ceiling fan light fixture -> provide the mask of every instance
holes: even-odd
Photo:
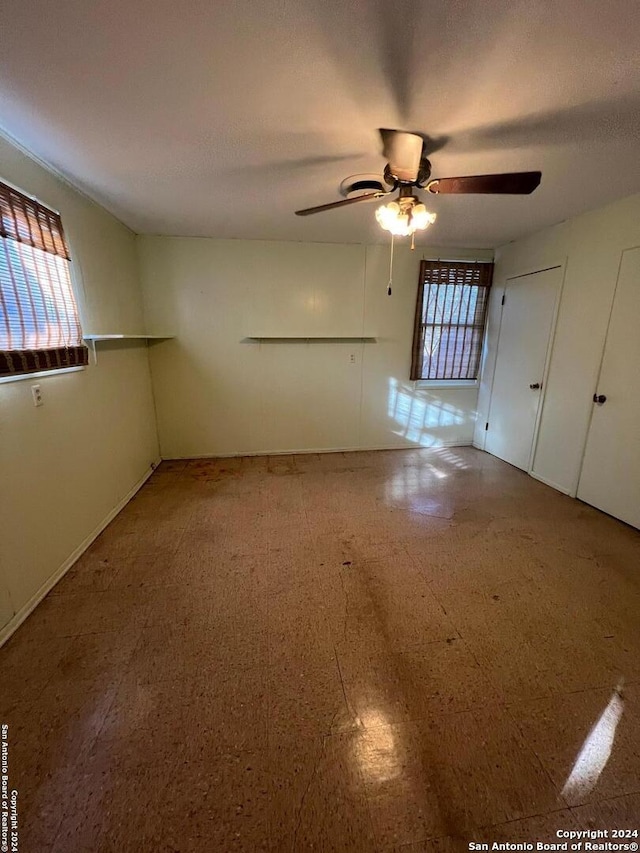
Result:
[[[381,227],[395,236],[411,236],[418,230],[424,230],[436,220],[436,213],[428,212],[424,204],[418,203],[416,197],[410,196],[393,201],[385,205],[381,205],[376,211],[376,218]]]

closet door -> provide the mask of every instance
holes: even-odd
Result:
[[[578,498],[640,529],[640,247],[623,252],[599,379],[594,394],[600,401],[594,402],[592,417],[578,490]]]
[[[543,381],[550,339],[562,277],[562,268],[554,268],[508,279],[506,284],[489,415],[485,450],[522,469],[529,471],[536,426],[543,392]]]

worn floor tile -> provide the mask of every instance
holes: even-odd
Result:
[[[547,841],[562,827],[599,828],[638,821],[640,717],[640,577],[640,534],[471,447],[174,461],[162,465],[0,652],[0,717],[9,724],[10,776],[19,786],[22,847],[47,853],[201,853],[235,851],[459,853],[472,841]]]
[[[445,640],[456,635],[455,626],[407,556],[402,560],[394,558],[372,562],[354,560],[342,570],[344,605],[344,625],[340,643],[364,646],[381,643],[398,649],[410,647],[422,642]]]
[[[172,752],[191,757],[265,749],[267,744],[267,711],[266,676],[263,669],[220,671],[192,671],[163,680],[152,681],[139,678],[135,671],[126,676],[116,691],[100,732],[100,739],[112,743],[115,751],[144,755],[166,755],[168,761]]]
[[[389,645],[338,649],[338,658],[348,701],[363,725],[376,725],[381,715],[390,723],[422,719],[433,714],[467,710],[498,701],[499,695],[462,640],[454,636],[445,641],[429,643],[401,650]]]
[[[353,735],[345,734],[313,739],[301,738],[294,744],[273,746],[269,752],[270,780],[270,802],[269,806],[271,849],[275,853],[296,853],[303,850],[314,850],[338,853],[345,851],[368,853],[376,848],[362,777],[353,748]]]
[[[135,590],[112,589],[101,592],[80,592],[67,595],[48,595],[28,619],[25,627],[35,636],[40,636],[44,642],[51,637],[65,637],[113,631],[135,630],[142,627],[147,622],[150,612],[149,600]]]
[[[16,714],[10,719],[8,736],[10,787],[17,789],[19,797],[21,846],[25,849],[40,849],[40,845],[50,844],[54,839],[62,814],[65,802],[76,783],[76,764],[89,752],[102,726],[115,694],[115,688],[109,683],[97,688],[93,683],[77,682],[73,685],[61,683],[48,686],[38,702],[24,716]]]
[[[390,846],[467,833],[472,829],[559,809],[557,795],[549,778],[523,740],[506,712],[495,705],[482,710],[437,716],[415,723],[386,724],[381,713],[379,727],[362,731],[358,743],[359,757],[369,796],[372,819],[380,844]]]
[[[60,659],[53,674],[54,683],[65,684],[70,686],[79,681],[97,685],[117,685],[129,668],[130,661],[141,637],[141,629],[134,628],[129,630],[104,632],[93,634],[81,634],[70,639],[68,647]]]
[[[637,844],[640,833],[640,791],[635,793],[582,806],[572,809],[573,818],[580,829],[609,829],[609,840],[627,843],[635,841]],[[613,839],[611,830],[631,830],[617,839]],[[638,831],[638,835],[634,835],[634,830]]]
[[[306,659],[299,663],[297,659],[268,667],[266,686],[268,706],[269,745],[285,745],[297,742],[299,738],[320,737],[357,728],[357,720],[346,698],[337,662],[334,656],[309,663]]]
[[[469,853],[471,844],[487,844],[490,851],[493,844],[519,844],[526,843],[533,844],[534,851],[539,843],[555,844],[566,842],[568,836],[560,833],[575,831],[579,828],[573,814],[567,809],[478,829],[472,829],[457,837],[451,836],[393,848],[393,853]],[[483,849],[476,846],[476,850]]]
[[[103,592],[109,587],[118,570],[120,560],[113,561],[108,557],[101,557],[84,554],[66,573],[58,583],[51,591],[49,595],[63,595],[80,592]]]
[[[40,635],[34,635],[25,622],[0,650],[0,720],[7,722],[9,713],[15,710],[23,716],[43,691],[49,680],[53,677],[60,662],[68,651],[72,642],[71,637],[48,637],[44,642]]]
[[[609,690],[597,689],[556,695],[550,698],[510,706],[510,711],[520,731],[537,755],[553,780],[559,792],[564,790],[564,797],[570,806],[640,791],[640,688],[636,685],[625,688],[619,697],[614,683]]]

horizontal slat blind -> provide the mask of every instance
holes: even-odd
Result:
[[[43,348],[80,345],[81,341],[81,330],[71,286],[68,260],[8,239],[0,239],[0,279],[2,283],[2,293],[4,320],[4,329],[0,329],[0,350]]]
[[[9,376],[19,374],[24,374],[88,365],[88,349],[85,345],[76,347],[66,347],[37,350],[7,351],[0,351],[0,376]]]
[[[446,261],[422,261],[416,308],[411,373],[411,379],[444,379],[461,380],[476,379],[478,374],[489,290],[494,266],[489,263]]]
[[[28,372],[87,363],[85,348],[70,276],[70,256],[59,214],[7,185],[0,183],[0,375]]]
[[[70,256],[64,235],[60,215],[8,185],[0,183],[0,236],[70,260]]]

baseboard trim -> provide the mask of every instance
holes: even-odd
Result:
[[[162,455],[162,461],[226,458],[265,456],[290,455],[326,454],[334,453],[381,451],[396,450],[400,451],[415,450],[435,450],[453,447],[472,447],[472,441],[451,441],[432,446],[408,445],[404,446],[392,445],[369,446],[365,447],[359,446],[331,448],[316,448],[308,449],[249,451],[243,451],[224,453],[216,453],[206,452],[187,455]]]
[[[570,489],[561,486],[547,479],[536,474],[532,471],[528,471],[529,475],[533,478],[554,489],[570,497],[575,498],[576,496],[574,492]]]
[[[92,532],[72,553],[64,562],[47,580],[34,595],[12,618],[9,622],[0,629],[0,648],[33,611],[42,600],[59,581],[133,497],[150,477],[159,463],[159,459],[150,466],[150,467],[129,492],[125,495]]]

